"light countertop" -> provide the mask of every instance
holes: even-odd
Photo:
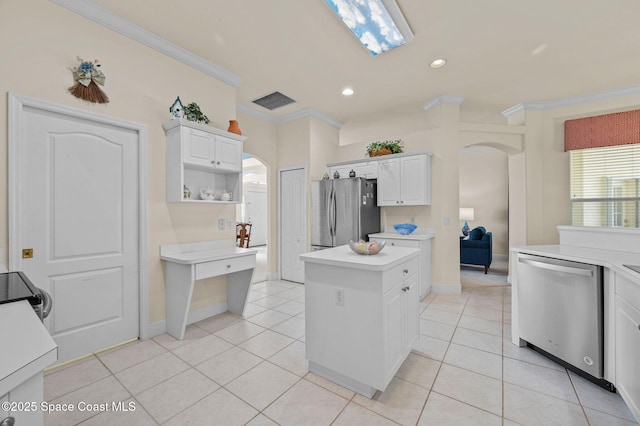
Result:
[[[383,232],[367,235],[371,238],[386,239],[395,239],[418,240],[426,240],[431,239],[435,237],[435,231],[430,228],[422,228],[418,227],[414,232],[408,235],[403,235],[394,230],[393,227],[385,227],[385,229]]]
[[[27,300],[0,304],[0,341],[3,347],[0,365],[0,397],[8,392],[53,363],[57,360],[57,346]]]
[[[256,255],[256,250],[240,248],[234,247],[236,248],[229,248],[208,250],[188,252],[161,255],[161,259],[167,261],[184,264],[193,264],[244,256]]]
[[[315,251],[300,255],[300,259],[306,262],[323,264],[360,269],[383,271],[391,268],[413,257],[419,256],[420,250],[416,248],[405,248],[385,246],[383,250],[377,254],[373,255],[361,255],[357,254],[350,249],[348,245],[344,245],[328,249]]]
[[[183,264],[194,264],[207,262],[244,256],[252,256],[256,254],[257,250],[236,247],[233,240],[216,240],[172,245],[164,245],[160,246],[160,258],[163,260]]]

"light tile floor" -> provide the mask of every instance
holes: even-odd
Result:
[[[247,425],[515,425],[636,425],[628,409],[618,395],[607,392],[530,350],[512,345],[510,341],[510,286],[463,289],[462,294],[430,294],[421,303],[421,338],[386,390],[370,400],[308,372],[304,354],[304,286],[284,281],[254,283],[245,317],[225,313],[189,326],[184,340],[178,341],[166,334],[93,355],[77,362],[48,371],[45,376],[45,399],[51,403],[109,403],[122,400],[135,411],[79,411],[50,413],[45,416],[45,425]]]

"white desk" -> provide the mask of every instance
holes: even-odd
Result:
[[[223,275],[227,275],[227,307],[230,312],[241,315],[244,311],[253,273],[256,263],[256,250],[237,248],[232,240],[222,240],[172,245],[165,245],[160,247],[160,258],[165,261],[166,269],[166,328],[168,333],[174,337],[181,340],[184,336],[194,285],[196,280]]]

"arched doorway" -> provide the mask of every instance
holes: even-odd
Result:
[[[243,194],[241,203],[236,206],[236,222],[241,223],[251,223],[251,232],[249,240],[249,248],[257,249],[257,265],[252,280],[253,283],[264,281],[268,279],[267,270],[268,261],[267,256],[268,232],[268,188],[267,167],[261,160],[249,154],[243,153]]]

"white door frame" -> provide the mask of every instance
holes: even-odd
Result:
[[[304,185],[306,188],[308,184],[307,179],[307,168],[306,164],[301,166],[295,166],[280,168],[278,170],[278,279],[282,279],[282,228],[282,213],[281,209],[282,189],[281,174],[288,171],[302,169],[304,172]],[[309,225],[307,216],[308,206],[307,208],[308,200],[308,196],[304,201],[304,212],[306,227],[305,225],[304,243],[308,248],[308,231]]]
[[[8,205],[9,271],[22,270],[22,259],[19,255],[22,246],[22,236],[20,231],[19,220],[22,215],[22,209],[18,192],[21,184],[17,166],[21,164],[21,151],[18,147],[22,138],[21,132],[25,109],[36,109],[122,128],[136,132],[138,136],[138,183],[139,205],[138,235],[139,295],[139,337],[144,340],[151,337],[149,329],[148,263],[148,162],[147,158],[148,132],[146,125],[136,123],[59,104],[9,92],[8,101]]]

